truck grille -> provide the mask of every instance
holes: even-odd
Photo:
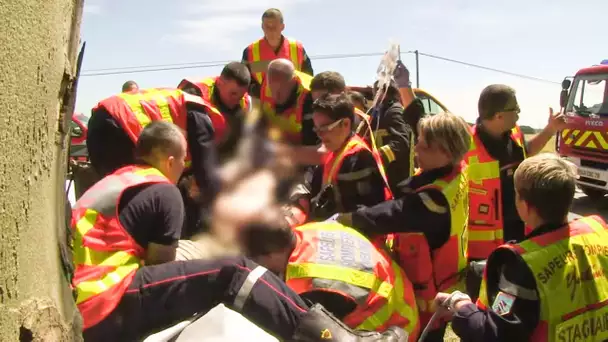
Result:
[[[581,166],[586,167],[597,169],[602,169],[600,170],[608,171],[608,163],[602,162],[592,161],[594,160],[581,159]]]

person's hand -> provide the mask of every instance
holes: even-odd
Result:
[[[229,243],[235,240],[236,235],[241,228],[250,222],[257,221],[264,221],[266,216],[274,213],[274,211],[278,210],[274,195],[277,184],[276,176],[269,169],[262,169],[245,178],[240,179],[237,183],[225,188],[218,196],[214,204],[213,211],[212,232],[218,236],[224,242]]]
[[[447,293],[439,292],[434,299],[433,304],[434,309],[440,317],[442,319],[448,321],[452,319],[453,313],[449,307],[449,300],[452,294]]]
[[[281,156],[286,160],[290,160],[291,163],[295,165],[318,165],[322,164],[325,160],[328,153],[327,149],[322,145],[320,147],[314,146],[296,146],[284,144],[277,144],[277,156]]]
[[[407,88],[411,87],[410,77],[410,73],[406,66],[405,66],[401,60],[397,60],[397,65],[393,73],[393,77],[395,81],[395,82],[399,88]]]
[[[566,118],[565,114],[560,112],[554,113],[553,108],[549,107],[549,117],[548,122],[546,128],[550,130],[551,132],[555,133],[559,131],[567,128]]]

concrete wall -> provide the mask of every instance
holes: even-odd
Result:
[[[76,313],[67,282],[62,271],[58,247],[59,232],[64,232],[64,179],[66,171],[67,121],[71,112],[68,101],[76,65],[83,0],[1,0],[0,6],[0,157],[0,341],[68,341],[79,339],[80,319]]]

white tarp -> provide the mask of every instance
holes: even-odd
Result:
[[[164,331],[146,338],[144,342],[190,342],[207,341],[205,342],[236,341],[279,342],[276,338],[268,334],[263,330],[255,325],[238,313],[222,305],[218,305],[206,314],[193,322],[186,321]]]

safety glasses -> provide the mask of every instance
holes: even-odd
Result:
[[[314,127],[313,130],[314,132],[318,134],[321,133],[325,133],[331,131],[343,122],[343,119],[340,119],[330,124],[318,127]]]

